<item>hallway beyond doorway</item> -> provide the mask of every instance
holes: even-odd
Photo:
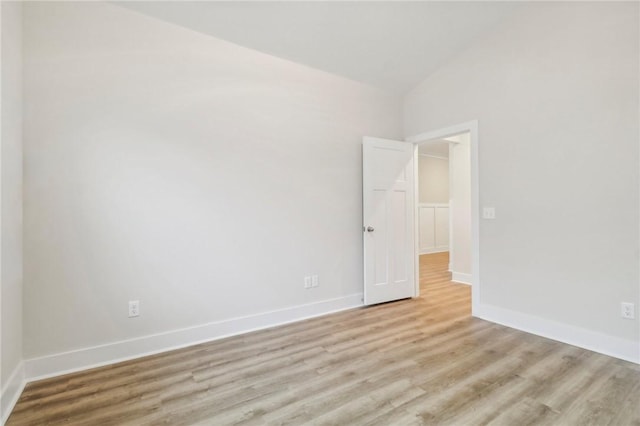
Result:
[[[420,297],[429,297],[430,293],[435,292],[439,293],[442,291],[446,291],[450,288],[454,288],[458,291],[467,291],[470,293],[471,288],[467,285],[457,283],[451,281],[452,275],[448,270],[449,260],[449,252],[441,252],[436,253],[420,255],[420,265],[419,269],[420,275]],[[466,296],[470,299],[470,294]]]

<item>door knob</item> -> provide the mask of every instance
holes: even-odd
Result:
[[[371,226],[368,226],[366,229],[367,232],[373,232],[374,230],[375,229]]]

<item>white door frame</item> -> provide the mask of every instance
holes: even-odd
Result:
[[[418,159],[418,146],[422,143],[435,139],[441,139],[468,132],[470,133],[470,157],[471,195],[471,260],[472,268],[471,273],[472,295],[472,315],[479,313],[480,300],[480,290],[479,257],[480,253],[479,234],[479,176],[478,153],[479,142],[478,131],[478,121],[474,120],[448,127],[422,133],[405,138],[405,141],[414,144],[415,173],[417,177]],[[418,296],[420,291],[419,274],[419,244],[416,238],[415,249],[415,295]],[[415,222],[415,230],[418,230],[418,203],[415,203],[416,207]],[[416,201],[418,198],[418,180],[416,177],[415,181]]]

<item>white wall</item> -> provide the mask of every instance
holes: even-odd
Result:
[[[419,155],[419,203],[449,203],[449,163],[448,159]]]
[[[450,145],[450,172],[451,200],[450,204],[451,218],[451,247],[449,268],[452,273],[452,280],[471,284],[472,264],[471,217],[470,134],[465,133],[448,139],[458,142]]]
[[[568,331],[565,325],[607,344],[599,335],[637,351],[640,329],[638,319],[631,321],[620,317],[620,301],[639,303],[639,169],[638,165],[639,57],[638,3],[565,2],[533,4],[512,20],[499,27],[412,90],[405,98],[405,135],[410,136],[478,118],[479,136],[480,204],[496,207],[497,220],[480,222],[480,256],[481,303],[526,315],[534,322],[542,318]]]
[[[1,350],[0,383],[2,391],[2,400],[0,404],[0,417],[4,419],[22,384],[21,368],[22,354],[22,171],[22,49],[21,45],[22,7],[20,3],[3,1],[0,6],[1,10],[2,63],[1,96],[1,222],[1,254],[0,317],[1,327],[0,332]]]
[[[25,325],[25,357],[32,358],[233,318],[362,293],[361,178],[361,137],[366,134],[391,138],[401,137],[400,100],[367,86],[237,46],[106,3],[25,3]],[[127,300],[140,300],[141,317],[127,319]],[[303,289],[303,275],[319,274],[320,287],[310,290]]]

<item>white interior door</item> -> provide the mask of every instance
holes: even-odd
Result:
[[[363,220],[364,242],[364,303],[368,305],[417,296],[414,278],[415,271],[414,238],[415,234],[414,225],[415,192],[414,179],[414,147],[411,143],[368,137],[363,138]]]

